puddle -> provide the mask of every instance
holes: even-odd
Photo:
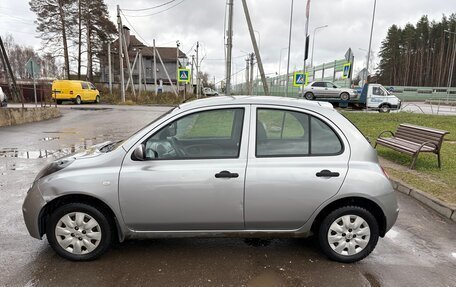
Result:
[[[60,138],[58,137],[45,137],[39,140],[42,141],[50,141],[57,140]]]
[[[108,139],[104,138],[98,138],[81,138],[80,143],[62,147],[54,149],[33,149],[5,148],[0,148],[0,158],[10,158],[31,159],[54,158],[59,158],[71,154],[85,150],[96,144],[104,142]],[[48,141],[59,140],[59,137],[46,137],[39,140],[41,141]]]
[[[87,149],[82,145],[72,145],[72,146],[59,149],[52,150],[48,149],[30,150],[21,150],[16,148],[12,148],[0,149],[0,158],[9,158],[32,159],[37,159],[48,158],[52,157],[57,158],[74,153],[80,150]]]
[[[90,111],[99,111],[108,110],[112,110],[112,108],[102,107],[73,107],[69,109],[75,110]]]
[[[76,134],[76,132],[64,131],[43,131],[43,133],[50,133],[65,134]]]

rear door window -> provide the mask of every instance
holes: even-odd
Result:
[[[256,157],[272,157],[307,156],[336,155],[343,152],[343,146],[339,137],[333,129],[326,123],[322,120],[313,116],[299,112],[286,110],[261,108],[257,110],[256,135]]]

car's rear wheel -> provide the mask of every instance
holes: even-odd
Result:
[[[107,216],[102,212],[93,206],[82,203],[71,203],[61,206],[53,211],[47,223],[46,233],[48,241],[52,248],[61,256],[67,259],[75,261],[87,261],[96,259],[104,253],[110,246],[112,239],[111,227]]]
[[[57,104],[60,104],[58,105],[62,104],[62,100],[56,100]]]
[[[307,92],[306,94],[305,92],[304,98],[308,100],[313,100],[315,97],[313,93],[309,92]]]
[[[343,94],[342,92],[340,96],[341,100],[349,100],[350,99],[350,95],[348,93],[344,92]]]
[[[322,249],[326,256],[333,260],[345,263],[355,262],[361,260],[370,254],[373,250],[378,242],[379,232],[378,224],[374,216],[367,210],[361,207],[355,206],[346,206],[337,209],[328,214],[322,221],[319,231],[319,241]]]
[[[79,105],[82,103],[81,98],[80,96],[77,96],[75,100],[75,102],[78,106]]]

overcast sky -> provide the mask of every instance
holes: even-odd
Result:
[[[199,40],[201,54],[204,58],[201,69],[216,77],[217,82],[224,77],[224,32],[225,0],[186,0],[168,11],[147,17],[132,17],[158,12],[183,0],[178,0],[162,8],[141,12],[126,11],[126,9],[141,9],[165,3],[170,0],[106,0],[111,18],[115,23],[116,5],[119,4],[133,27],[131,33],[136,34],[135,29],[146,42],[151,44],[154,37],[159,46],[174,46],[178,39],[181,44],[181,50],[189,55],[194,54],[192,47]],[[365,63],[366,51],[368,46],[373,0],[311,0],[309,33],[312,37],[314,27],[329,25],[318,31],[316,36],[314,58],[314,65],[343,58],[347,49],[351,46],[355,55],[355,68],[360,68]],[[266,74],[279,72],[280,50],[288,45],[288,32],[291,0],[247,0],[254,28],[259,35],[261,56],[263,60]],[[428,15],[430,20],[440,20],[443,13],[447,15],[456,12],[455,0],[378,0],[374,28],[373,49],[376,55],[390,25],[395,24],[402,26],[409,22],[415,24],[423,14]],[[8,32],[13,35],[17,43],[40,48],[40,43],[34,26],[35,14],[30,11],[27,0],[0,0],[0,35],[4,36]],[[234,0],[233,71],[243,70],[245,66],[245,54],[253,50],[240,0]],[[295,0],[291,55],[291,70],[301,68],[303,63],[305,16],[305,0]],[[281,73],[286,72],[286,49],[282,50]],[[244,80],[243,71],[237,78],[238,83]],[[124,18],[124,24],[130,26]]]

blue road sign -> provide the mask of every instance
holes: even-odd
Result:
[[[190,70],[188,69],[178,69],[178,81],[181,82],[187,83],[190,82]]]

